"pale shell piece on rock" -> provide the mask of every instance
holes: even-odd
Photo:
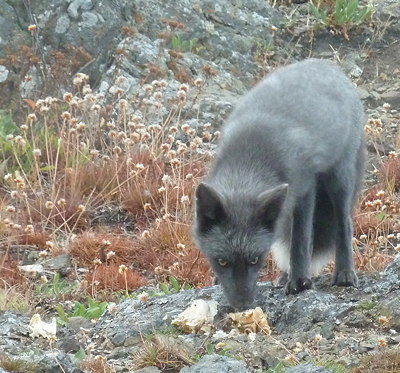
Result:
[[[53,317],[50,323],[47,323],[41,320],[41,316],[38,314],[34,314],[32,317],[28,326],[28,329],[30,333],[30,337],[35,338],[41,336],[45,338],[55,337],[56,333],[56,318]]]
[[[264,313],[260,307],[255,307],[257,308],[241,312],[233,313],[229,313],[228,316],[231,320],[236,329],[241,333],[249,334],[252,333],[259,333],[267,335],[271,335],[271,330],[267,320]]]
[[[184,331],[188,333],[207,333],[211,332],[213,325],[214,317],[217,313],[217,302],[212,300],[208,300],[198,299],[193,302],[190,306],[177,316],[171,323],[173,325],[178,327]]]

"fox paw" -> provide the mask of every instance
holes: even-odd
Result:
[[[285,271],[281,271],[279,275],[273,282],[274,287],[281,288],[285,286],[287,284],[288,280],[288,273]]]
[[[332,285],[342,286],[346,286],[346,287],[350,286],[357,287],[358,285],[358,278],[354,270],[350,269],[351,270],[342,270],[334,273],[332,281]]]
[[[290,294],[296,294],[308,289],[311,289],[313,286],[312,280],[310,278],[304,277],[299,277],[301,278],[293,279],[289,279],[287,283],[286,282],[285,292],[287,295]]]

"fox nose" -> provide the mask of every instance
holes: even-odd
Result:
[[[237,299],[231,304],[236,311],[243,311],[251,308],[253,303],[253,300],[249,298],[248,294]]]

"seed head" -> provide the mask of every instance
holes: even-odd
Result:
[[[82,94],[86,96],[84,96],[84,101],[87,102],[93,102],[94,100],[94,98],[92,94],[92,90],[89,84],[85,84],[82,89]]]
[[[93,265],[97,266],[102,264],[102,262],[99,258],[95,258],[97,259],[94,259],[92,263],[93,263]]]
[[[382,316],[379,316],[378,320],[379,324],[384,326],[388,324],[389,323],[389,319],[385,316],[381,315]]]
[[[203,85],[203,80],[201,78],[197,78],[196,80],[195,78],[194,84],[197,88],[201,88]]]
[[[46,247],[50,250],[54,250],[56,247],[55,243],[52,241],[46,241]]]
[[[116,255],[117,254],[113,251],[108,251],[106,255],[107,260],[108,260]]]
[[[387,342],[385,338],[381,338],[377,340],[377,345],[380,347],[385,347],[387,344]]]
[[[115,146],[113,149],[113,153],[117,156],[118,156],[122,153],[122,149],[118,146]]]
[[[189,129],[191,128],[190,125],[186,124],[185,124],[181,126],[181,130],[185,133],[187,134]]]
[[[34,233],[34,229],[33,225],[30,224],[26,226],[24,230],[25,232],[29,234],[33,234]]]
[[[119,102],[119,108],[121,109],[125,109],[127,107],[128,103],[129,102],[125,99],[121,99]]]
[[[5,211],[9,213],[13,213],[17,210],[16,209],[14,206],[10,205],[7,205],[9,206],[6,206]]]
[[[164,185],[167,185],[171,183],[171,179],[169,175],[165,174],[164,174],[162,178],[162,181]]]
[[[82,131],[86,128],[86,124],[83,122],[78,122],[80,123],[76,124],[76,128],[78,131]]]
[[[165,153],[169,151],[170,147],[170,145],[166,143],[162,144],[161,145],[161,149],[163,153]]]
[[[32,113],[28,115],[28,120],[30,123],[31,125],[35,120],[36,122],[37,118],[35,114],[33,113]]]
[[[117,311],[117,307],[116,303],[112,302],[110,303],[109,303],[107,307],[107,311],[111,314],[115,313]]]
[[[122,263],[119,267],[118,272],[121,274],[125,274],[127,270],[127,266],[123,264]]]
[[[177,93],[177,98],[180,99],[178,100],[182,102],[186,100],[186,91],[182,90],[179,90]]]
[[[174,158],[170,160],[170,164],[175,167],[179,166],[180,164],[181,163],[179,159],[175,158]]]
[[[138,295],[137,297],[139,301],[143,302],[147,302],[148,298],[149,298],[149,294],[147,292],[143,292],[139,294]]]
[[[41,150],[39,149],[33,149],[32,154],[33,152],[34,157],[40,157],[41,155]]]
[[[185,92],[187,92],[189,90],[189,86],[186,84],[181,84],[179,88],[179,90],[181,90]]]
[[[183,195],[181,198],[181,203],[185,205],[189,204],[190,202],[190,200],[188,196],[187,195]]]

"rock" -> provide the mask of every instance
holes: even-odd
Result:
[[[7,79],[9,72],[9,70],[5,67],[6,66],[0,65],[0,83],[1,83],[7,80]]]
[[[322,367],[320,367],[310,364],[305,364],[290,368],[289,368],[284,372],[289,373],[331,373],[331,370],[328,370]]]
[[[53,258],[46,260],[43,264],[45,268],[51,270],[59,272],[62,275],[66,275],[71,268],[72,263],[71,262],[71,256],[68,254],[62,254]]]
[[[82,328],[85,329],[90,329],[92,326],[90,319],[79,316],[73,316],[68,318],[68,327],[76,332],[79,332]]]
[[[400,105],[400,87],[397,87],[397,89],[393,90],[392,89],[384,92],[380,96],[383,101],[388,103],[393,107],[399,107]]]
[[[400,290],[392,292],[390,298],[384,298],[378,303],[377,308],[381,315],[387,316],[389,320],[389,327],[400,333]]]
[[[134,373],[161,373],[161,372],[158,368],[154,367],[148,367],[138,370],[134,371]]]
[[[64,337],[58,338],[56,344],[57,348],[67,353],[75,353],[80,350],[81,346],[82,347],[78,340],[76,336],[68,336]]]
[[[179,373],[247,373],[249,372],[243,362],[230,358],[224,356],[216,355],[206,355],[201,358],[199,362],[189,367],[182,368]]]
[[[348,316],[343,319],[347,326],[361,328],[366,328],[372,323],[370,319],[361,312],[359,311],[352,311]]]

